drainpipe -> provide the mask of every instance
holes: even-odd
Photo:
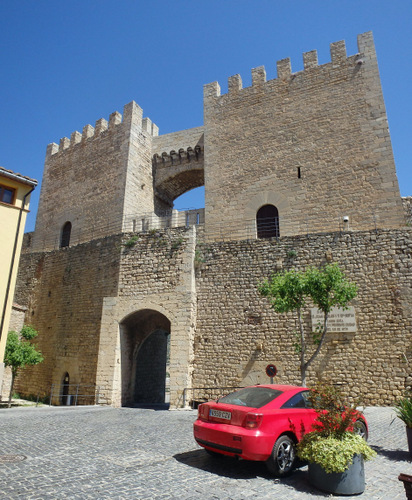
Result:
[[[33,186],[31,190],[24,196],[21,208],[20,208],[15,238],[10,269],[6,291],[5,298],[2,315],[0,327],[0,341],[2,335],[5,319],[11,284],[12,276],[15,263],[15,259],[16,255],[20,229],[22,216],[23,212],[25,209],[26,200],[28,196],[32,193],[36,186]]]

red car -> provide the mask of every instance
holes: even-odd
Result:
[[[211,454],[221,454],[254,461],[265,461],[270,472],[278,476],[285,476],[293,469],[295,462],[295,447],[305,433],[309,433],[316,418],[316,411],[309,407],[308,396],[309,389],[299,386],[277,385],[259,385],[244,388],[214,401],[201,404],[198,409],[198,417],[194,424],[194,437],[198,444]],[[355,422],[356,431],[366,439],[368,431],[366,420],[362,418]]]

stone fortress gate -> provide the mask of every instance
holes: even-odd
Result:
[[[18,382],[20,393],[48,395],[52,384],[56,389],[53,403],[66,404],[74,386],[81,389],[84,402],[100,401],[111,405],[151,404],[169,401],[172,408],[215,395],[199,388],[235,386],[268,381],[263,368],[269,363],[277,364],[279,383],[298,383],[299,376],[290,317],[276,315],[258,294],[255,286],[274,271],[337,262],[359,287],[359,295],[353,303],[352,328],[336,327],[326,348],[309,373],[309,381],[324,377],[343,384],[345,391],[369,404],[391,404],[410,382],[411,338],[411,255],[410,202],[400,197],[372,34],[358,35],[358,53],[347,56],[344,41],[330,44],[331,61],[319,66],[316,50],[303,54],[304,70],[293,73],[289,58],[277,62],[277,78],[267,80],[264,67],[252,69],[252,86],[243,88],[240,75],[229,77],[228,93],[222,95],[217,82],[204,86],[204,126],[163,135],[135,102],[103,119],[48,146],[35,231],[27,235],[16,288],[15,302],[26,308],[25,319],[39,330],[38,344],[46,361],[25,371]],[[173,201],[185,191],[205,185],[205,208],[180,213],[173,208]],[[309,309],[304,321],[311,322]]]

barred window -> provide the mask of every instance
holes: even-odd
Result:
[[[257,222],[257,238],[264,238],[279,237],[279,217],[278,210],[275,206],[267,204],[263,206],[258,210],[256,218]]]

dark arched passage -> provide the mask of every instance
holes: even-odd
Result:
[[[150,309],[144,309],[127,316],[120,324],[121,358],[122,393],[122,406],[131,406],[139,404],[154,404],[167,402],[167,393],[168,371],[170,336],[170,321],[160,312]]]

